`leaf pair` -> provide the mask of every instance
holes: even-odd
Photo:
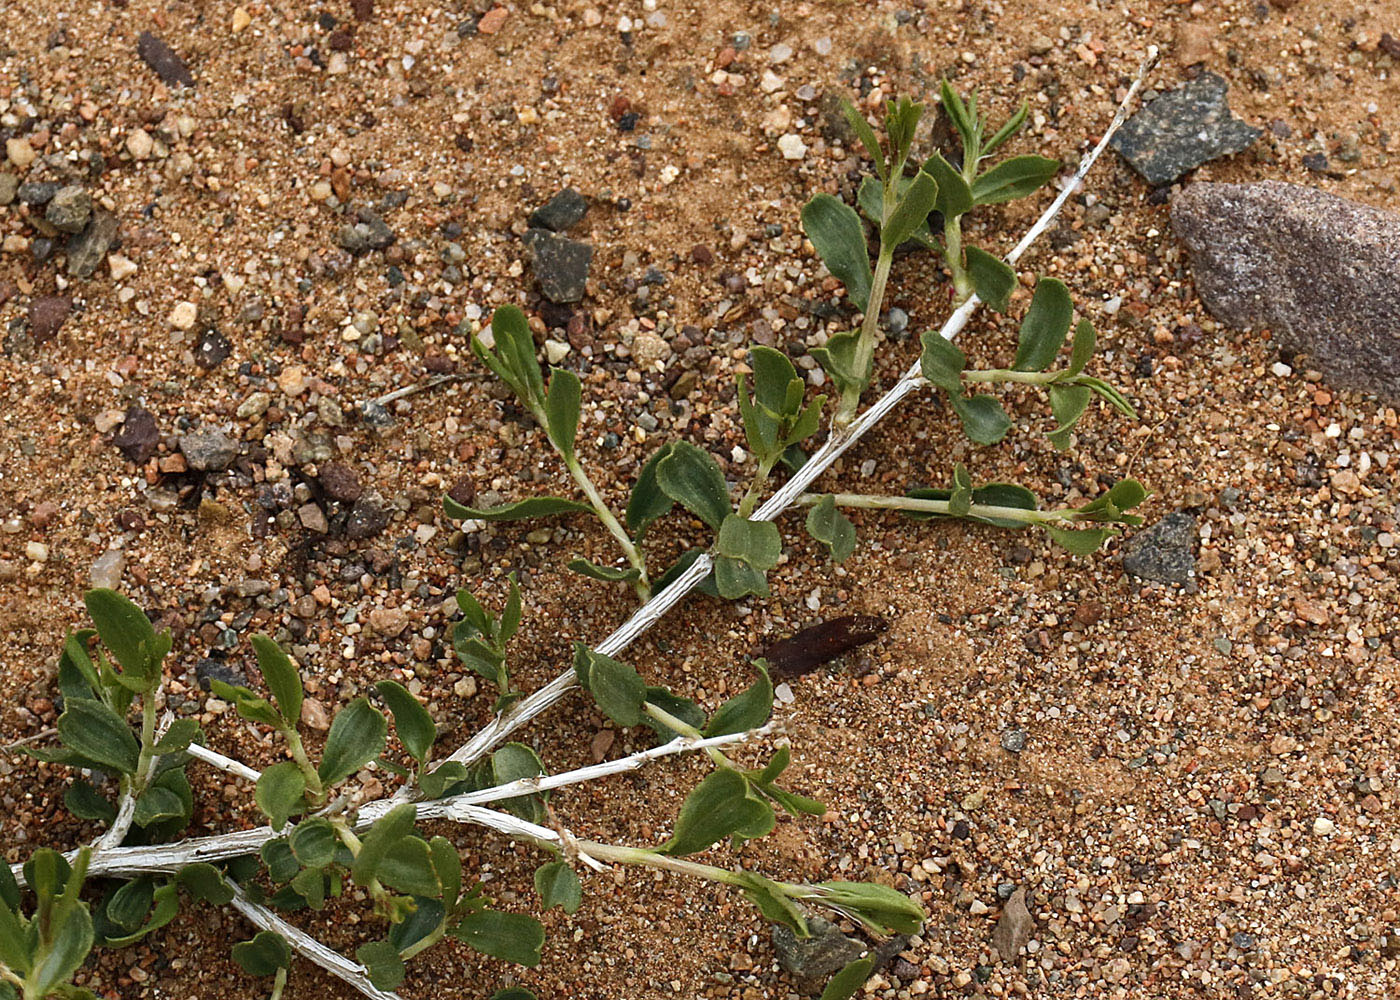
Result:
[[[13,997],[16,980],[24,998],[73,995],[70,980],[84,962],[95,941],[94,923],[88,905],[80,899],[91,851],[84,846],[72,867],[58,852],[45,848],[37,849],[24,866],[24,878],[35,894],[35,910],[29,915],[22,909],[20,890],[7,864],[0,864],[0,964],[10,975],[0,981]]]
[[[508,575],[509,591],[501,616],[492,615],[466,588],[459,589],[455,598],[464,616],[453,628],[453,647],[460,661],[470,669],[496,684],[500,695],[495,708],[500,712],[520,696],[511,690],[507,661],[507,645],[518,629],[522,618],[523,605],[515,574]]]
[[[825,396],[819,396],[804,407],[803,403],[805,383],[786,354],[766,346],[753,346],[750,355],[753,372],[753,395],[749,392],[746,374],[738,375],[738,400],[749,448],[763,469],[772,469],[788,448],[803,441],[817,430]]]

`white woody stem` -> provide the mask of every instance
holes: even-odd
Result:
[[[231,903],[248,921],[261,930],[273,931],[283,937],[293,951],[336,976],[374,1000],[402,1000],[397,993],[383,991],[373,985],[364,966],[327,947],[303,931],[287,922],[267,908],[251,901],[237,883],[227,880],[235,892]]]
[[[808,487],[840,457],[845,451],[893,410],[908,394],[926,384],[917,360],[894,386],[843,430],[837,430],[781,488],[752,516],[754,520],[774,520],[801,497]],[[569,669],[492,720],[447,759],[467,764],[477,760],[511,733],[547,709],[577,685],[574,671]],[[1084,157],[1073,177],[1005,259],[1013,266],[1056,218],[1127,117],[1128,111],[1146,76],[1158,60],[1158,49],[1153,45],[1112,120],[1094,149]],[[713,565],[710,556],[704,553],[674,582],[658,593],[595,648],[601,654],[615,657],[660,619],[708,575]],[[951,342],[964,328],[981,301],[974,293],[948,317],[939,334]],[[413,793],[401,789],[394,801],[408,801]]]

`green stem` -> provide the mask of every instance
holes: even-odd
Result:
[[[272,991],[268,1000],[280,1000],[287,981],[287,968],[278,968],[275,977]]]
[[[624,528],[607,506],[598,490],[576,458],[566,456],[565,463],[570,473],[585,495],[600,520],[618,543],[631,566],[641,575],[632,585],[639,599],[643,604],[650,599],[650,588],[644,557]]]
[[[153,690],[146,692],[142,697],[142,725],[141,740],[137,768],[129,786],[132,796],[138,796],[143,793],[150,778],[150,773],[153,768],[156,720],[156,708]]]
[[[1060,372],[1030,372],[1005,369],[989,369],[987,370],[966,370],[962,372],[962,377],[965,381],[983,383],[1015,383],[1037,385],[1046,385],[1056,382]]]
[[[777,458],[764,462],[760,462],[756,473],[740,503],[739,516],[748,519],[761,496],[762,490],[769,478]]]
[[[945,219],[943,235],[944,247],[944,258],[953,281],[955,292],[954,306],[960,305],[968,299],[975,290],[963,262],[961,215]]]
[[[880,496],[845,493],[831,494],[836,506],[866,509],[887,509],[946,515],[952,514],[950,501],[898,496]],[[1074,509],[1057,510],[1033,510],[973,503],[964,516],[1013,521],[1034,525],[1079,520]],[[823,496],[810,494],[802,497],[798,502],[801,506],[811,506],[820,501]]]
[[[682,735],[698,739],[703,737],[701,731],[650,702],[644,702],[643,707],[644,713],[664,726]],[[731,759],[714,747],[706,747],[706,753],[716,765],[737,769]]]
[[[408,961],[436,943],[445,935],[447,928],[447,922],[445,918],[435,930],[400,953],[401,960]]]
[[[740,874],[726,869],[661,854],[646,849],[625,847],[589,841],[580,841],[577,846],[581,852],[601,861],[622,864],[632,864],[676,873],[730,885],[740,885]]]
[[[308,758],[299,734],[294,726],[288,726],[283,732],[284,737],[287,741],[289,751],[305,778],[308,791],[312,793],[313,799],[316,805],[322,804],[325,796],[325,792],[318,773]]]

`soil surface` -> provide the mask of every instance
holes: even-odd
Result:
[[[613,562],[608,535],[584,517],[463,533],[440,512],[448,488],[482,503],[572,489],[539,430],[481,373],[465,339],[502,302],[524,305],[551,351],[584,379],[583,457],[616,504],[653,448],[679,436],[710,449],[736,484],[749,474],[732,384],[750,342],[784,345],[812,372],[807,349],[853,321],[798,226],[799,206],[818,189],[850,195],[861,164],[834,102],[852,94],[870,111],[896,93],[932,98],[945,73],[1000,117],[1028,98],[1032,123],[1011,148],[1076,161],[1100,135],[1149,43],[1166,53],[1152,84],[1167,89],[1203,67],[1228,79],[1233,111],[1266,133],[1247,153],[1196,170],[1194,180],[1289,179],[1394,209],[1400,21],[1388,0],[813,3],[345,3],[7,0],[0,18],[0,134],[28,146],[16,179],[82,185],[120,228],[91,278],[69,277],[62,241],[22,199],[0,209],[0,737],[28,739],[54,724],[55,657],[96,569],[174,631],[168,705],[201,720],[211,747],[264,767],[280,750],[199,688],[197,669],[256,675],[248,636],[276,634],[304,664],[315,701],[332,709],[386,676],[411,684],[443,728],[443,754],[490,717],[493,697],[444,644],[459,585],[498,605],[514,570],[528,607],[511,664],[527,690],[567,669],[571,641],[597,642],[631,612],[630,593],[568,574],[570,556]],[[711,707],[749,682],[748,655],[802,627],[845,613],[882,615],[890,629],[873,645],[790,683],[791,785],[830,805],[821,819],[783,820],[771,838],[708,858],[790,878],[875,878],[920,896],[930,919],[866,990],[873,996],[1378,997],[1400,992],[1400,861],[1395,408],[1330,387],[1262,335],[1221,328],[1202,311],[1168,223],[1167,200],[1110,153],[1024,266],[1065,280],[1102,337],[1097,369],[1137,402],[1136,424],[1094,406],[1068,454],[1051,449],[1043,398],[1011,394],[1017,428],[1003,447],[974,449],[932,395],[911,400],[822,480],[823,488],[882,493],[947,482],[958,460],[980,480],[1017,479],[1055,504],[1082,502],[1129,473],[1150,485],[1149,520],[1180,510],[1194,518],[1195,572],[1185,584],[1147,583],[1124,572],[1119,542],[1094,558],[1072,558],[1034,535],[861,514],[857,554],[835,568],[790,519],[771,599],[728,605],[696,595],[629,652],[640,671]],[[515,982],[547,998],[788,997],[796,986],[777,966],[766,923],[734,892],[669,876],[623,871],[587,878],[581,910],[549,913],[545,965],[521,971],[446,942],[412,963],[404,998],[482,997]],[[95,955],[81,981],[109,998],[265,996],[227,957],[250,929],[234,912],[191,906],[137,947]],[[554,796],[558,817],[582,837],[657,844],[703,765],[674,759]],[[39,844],[71,847],[99,833],[62,806],[70,774],[12,752],[0,757],[0,842],[13,862]],[[585,298],[571,306],[541,301],[522,239],[530,212],[567,185],[591,201],[571,235],[595,249]],[[888,386],[947,312],[948,286],[928,254],[898,260],[889,301],[911,320],[882,350],[876,386]],[[575,695],[521,735],[557,770],[642,748],[647,733],[617,732]],[[476,829],[443,827],[504,906],[532,910],[532,851]],[[195,764],[196,835],[258,824],[247,785]],[[1048,193],[973,216],[969,240],[1004,253],[1049,200]],[[294,917],[341,951],[381,935],[360,905]],[[994,958],[991,933],[1014,888],[1023,886],[1034,928],[1020,957]],[[977,362],[1007,361],[1015,324],[982,313],[959,342]],[[354,255],[337,242],[362,207],[383,218],[395,241]],[[287,996],[351,996],[340,981],[297,961]],[[658,566],[701,535],[675,516],[647,544]],[[361,404],[442,373],[461,377],[368,414]],[[192,76],[137,54],[142,31],[164,41]]]

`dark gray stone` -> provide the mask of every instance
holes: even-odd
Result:
[[[1023,886],[1016,889],[1004,906],[993,933],[993,943],[1002,962],[1008,964],[1014,963],[1021,949],[1029,942],[1034,926],[1034,921],[1025,903],[1026,890]]]
[[[373,250],[382,250],[394,243],[397,237],[393,231],[381,217],[366,207],[358,212],[358,221],[341,229],[337,236],[337,242],[344,249],[354,254],[360,254]]]
[[[345,523],[345,533],[348,538],[355,540],[364,540],[378,536],[387,528],[389,521],[388,514],[384,511],[382,499],[372,495],[366,495],[356,501],[350,511]]]
[[[1195,286],[1206,308],[1226,325],[1240,329],[1270,329],[1279,345],[1302,353],[1336,385],[1373,392],[1393,402],[1400,399],[1400,213],[1381,210],[1305,186],[1269,181],[1244,185],[1209,183],[1190,185],[1172,201],[1172,229],[1189,251]]]
[[[184,60],[172,50],[168,44],[148,31],[142,31],[138,38],[138,54],[160,77],[163,82],[168,85],[194,86],[194,79]]]
[[[1013,753],[1019,753],[1025,748],[1027,737],[1025,729],[1013,728],[1002,731],[1000,738],[1000,743],[1003,749]]]
[[[524,242],[531,254],[534,274],[544,297],[555,303],[579,302],[583,297],[590,269],[593,249],[589,244],[558,235],[543,229],[532,229],[527,231]]]
[[[161,437],[154,415],[149,411],[136,407],[127,409],[122,425],[112,442],[130,462],[142,465],[154,455]]]
[[[529,226],[536,228],[542,228],[558,233],[564,231],[581,221],[588,209],[588,203],[582,194],[572,187],[563,189],[550,199],[545,205],[533,212],[529,218]]]
[[[62,232],[73,234],[80,232],[86,225],[92,213],[92,199],[90,193],[79,185],[69,185],[58,190],[46,206],[45,218],[50,224]]]
[[[197,663],[195,668],[196,678],[201,689],[208,692],[211,688],[211,682],[215,680],[234,686],[246,686],[248,682],[246,677],[241,670],[223,660],[214,658],[202,658]]]
[[[227,359],[231,352],[232,345],[228,338],[223,335],[217,330],[211,327],[205,330],[201,335],[194,353],[196,365],[206,370],[211,370]]]
[[[1152,185],[1172,183],[1190,170],[1208,161],[1240,152],[1258,139],[1263,132],[1234,117],[1230,112],[1226,97],[1228,86],[1224,79],[1212,73],[1203,73],[1194,80],[1161,95],[1129,119],[1111,141],[1111,145]]]
[[[18,199],[21,203],[32,207],[46,205],[57,193],[59,186],[53,182],[26,182],[19,186],[17,194]]]
[[[238,452],[238,442],[216,428],[210,428],[183,435],[179,438],[179,446],[190,468],[200,471],[222,471],[232,463]]]
[[[67,248],[67,270],[70,277],[89,278],[103,261],[117,235],[118,223],[115,216],[103,210],[97,210],[85,228],[70,238]]]
[[[825,981],[847,964],[861,957],[868,949],[862,941],[845,935],[832,923],[820,917],[807,918],[811,936],[807,938],[798,938],[793,931],[784,925],[774,925],[772,935],[775,955],[781,967],[791,975],[800,989],[814,993],[822,989]]]
[[[1184,583],[1190,578],[1195,568],[1194,548],[1196,537],[1196,522],[1194,517],[1183,512],[1175,512],[1165,516],[1157,523],[1137,533],[1126,542],[1123,549],[1123,566],[1128,573],[1140,579],[1169,583]]]

